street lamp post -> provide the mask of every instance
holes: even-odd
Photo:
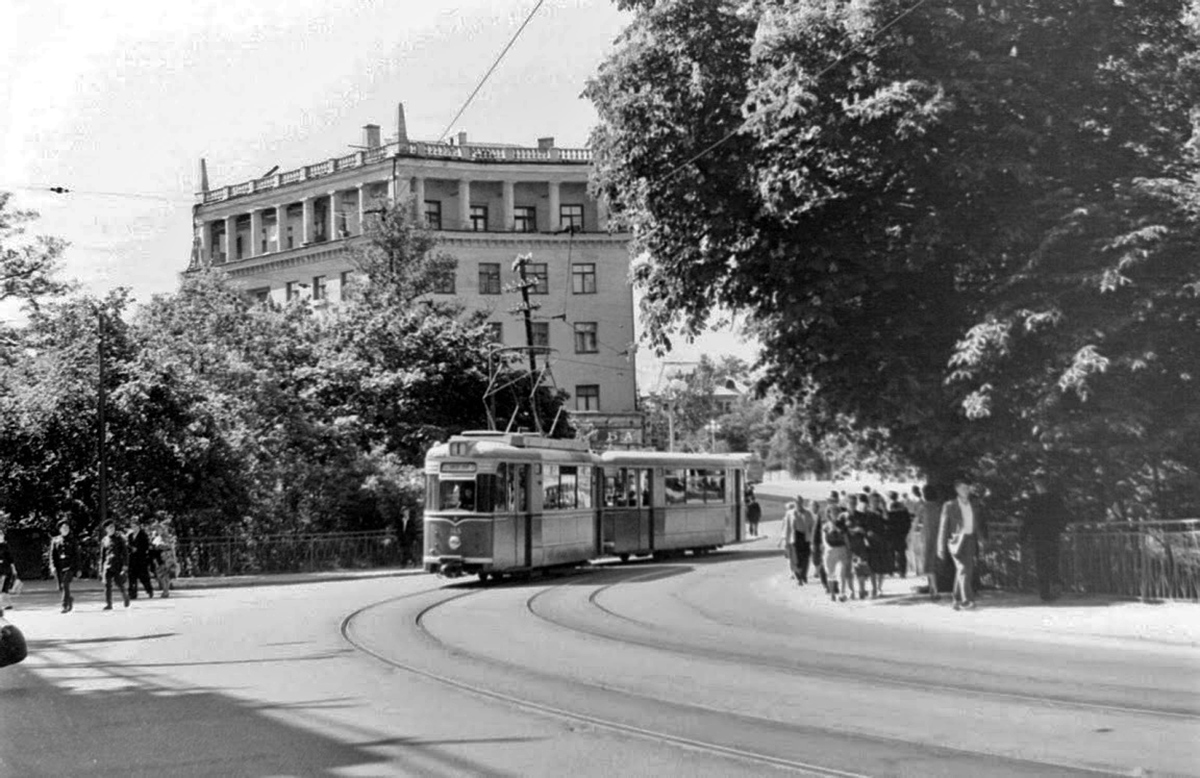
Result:
[[[99,493],[98,497],[100,524],[102,528],[107,518],[107,465],[106,420],[105,353],[105,317],[102,309],[97,307],[98,329],[98,378],[99,382],[98,393],[98,437]]]
[[[715,452],[715,433],[721,429],[720,424],[715,420],[711,420],[706,424],[706,428],[710,434],[710,454]]]

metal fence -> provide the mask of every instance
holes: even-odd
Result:
[[[272,535],[254,538],[224,537],[198,537],[179,540],[175,548],[180,577],[218,576],[372,568],[410,564],[413,558],[412,541],[405,542],[391,530],[383,531]]]
[[[1144,598],[1200,601],[1200,519],[1163,521],[1083,523],[1069,525],[1061,538],[1059,572],[1064,590],[1077,593],[1104,594]],[[1032,549],[1020,541],[1019,526],[1014,524],[992,524],[981,557],[981,580],[985,584],[1007,589],[1032,589],[1037,585]]]

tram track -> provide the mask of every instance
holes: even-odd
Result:
[[[584,627],[554,618],[534,607],[535,602],[551,590],[545,590],[532,596],[527,602],[527,611],[536,618],[565,630],[616,643],[684,655],[699,659],[722,662],[739,667],[753,667],[797,673],[820,673],[821,677],[922,691],[934,691],[949,694],[983,696],[991,699],[1039,705],[1053,708],[1200,721],[1200,713],[1161,707],[1150,707],[1086,701],[1053,695],[1035,695],[1004,691],[979,684],[950,683],[924,678],[911,680],[880,672],[874,672],[858,667],[850,671],[827,665],[816,666],[765,660],[758,654],[708,647],[666,638],[637,638],[605,630]],[[662,633],[661,626],[620,613],[599,602],[601,595],[627,581],[619,581],[599,587],[587,597],[587,603],[606,615],[654,633]],[[715,618],[709,613],[675,592],[671,598],[703,617],[712,624],[731,629],[745,629],[745,625]],[[840,659],[893,665],[904,667],[903,663],[878,658],[843,654]],[[641,576],[628,579],[630,583],[639,580]]]
[[[836,769],[654,730],[581,712],[568,710],[472,683],[389,656],[356,639],[353,634],[353,620],[370,610],[429,593],[424,592],[392,598],[365,606],[347,615],[342,621],[340,630],[344,640],[355,649],[386,665],[473,695],[505,704],[515,708],[565,721],[587,725],[651,741],[756,764],[765,765],[816,778],[870,778],[865,774]],[[476,661],[520,670],[524,668],[499,662],[483,655],[465,652],[440,640],[423,623],[428,615],[438,608],[490,590],[482,588],[454,594],[424,607],[417,613],[412,622],[424,639],[433,643],[449,656],[467,656]]]
[[[675,702],[617,687],[564,678],[520,664],[496,658],[445,642],[429,628],[429,616],[441,608],[496,589],[487,586],[449,595],[421,608],[409,622],[422,640],[442,654],[553,683],[566,683],[594,694],[618,695],[624,700],[641,705],[659,706],[669,711],[677,721],[704,715],[718,717],[723,723],[736,722],[739,726],[801,738],[815,734],[831,737],[841,737],[887,749],[920,752],[920,758],[976,761],[982,764],[1003,765],[1002,773],[1037,775],[1049,770],[1096,775],[1121,774],[1084,765],[1034,760],[948,746],[923,744],[876,734],[848,733],[793,724],[702,704]],[[817,763],[637,725],[613,717],[564,708],[474,682],[388,655],[356,639],[353,633],[354,620],[371,609],[393,604],[402,597],[371,604],[348,615],[342,623],[342,636],[352,647],[387,665],[476,696],[505,704],[514,708],[659,743],[812,776],[856,777],[880,773],[859,773]],[[610,611],[595,602],[600,593],[622,584],[662,577],[661,570],[601,585],[588,596],[588,602],[604,611]],[[525,609],[540,620],[554,622],[537,613],[534,603],[542,597],[571,583],[561,582],[546,586],[525,598]],[[795,668],[767,664],[768,668],[795,672]],[[644,625],[641,621],[613,613],[618,618]],[[675,651],[676,647],[649,646],[661,650]],[[611,640],[611,635],[591,635]],[[566,625],[572,631],[590,634]]]

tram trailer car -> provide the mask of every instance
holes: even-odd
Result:
[[[451,576],[474,574],[482,578],[546,568],[575,565],[606,556],[667,556],[684,552],[703,553],[742,538],[746,455],[669,454],[658,452],[610,452],[597,456],[581,441],[549,439],[532,434],[468,431],[430,450],[426,458],[426,495],[423,563],[426,570]]]

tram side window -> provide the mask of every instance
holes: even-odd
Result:
[[[438,497],[439,493],[438,480],[438,476],[434,475],[428,475],[426,479],[425,509],[431,511],[438,510]]]
[[[559,479],[559,466],[547,464],[544,469],[543,480],[543,510],[550,510],[560,508],[559,501],[560,490]]]
[[[489,513],[493,511],[496,504],[494,501],[497,491],[497,484],[499,480],[495,475],[488,474],[478,475],[478,487],[476,493],[476,502],[475,511],[483,513]]]
[[[573,509],[577,507],[577,487],[578,479],[577,466],[559,466],[560,476],[559,480],[560,486],[558,507],[565,509]]]
[[[720,503],[724,502],[725,490],[725,470],[708,470],[704,481],[705,491],[705,501],[709,503]]]
[[[642,508],[647,508],[651,507],[651,475],[652,471],[649,469],[639,469],[631,471],[631,486],[635,487],[636,493],[635,497],[640,496],[640,504]],[[636,505],[636,502],[631,502],[631,505]]]
[[[673,505],[684,504],[686,500],[687,479],[685,470],[665,470],[664,477],[665,501],[667,505]]]
[[[474,481],[462,480],[446,480],[440,482],[438,492],[439,496],[437,510],[453,510],[476,511],[476,485]]]
[[[687,483],[686,502],[690,504],[704,504],[704,485],[705,471],[701,470],[689,470],[687,473]]]
[[[577,507],[583,509],[589,509],[593,507],[592,476],[592,468],[587,466],[583,466],[579,468],[577,483]]]
[[[603,471],[604,484],[603,495],[603,507],[609,508],[616,507],[624,507],[624,469],[615,469]]]
[[[505,511],[508,507],[507,487],[508,487],[507,467],[506,463],[500,462],[497,467],[497,473],[494,477],[493,496],[493,510],[498,511]]]

